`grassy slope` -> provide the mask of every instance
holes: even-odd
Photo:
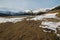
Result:
[[[43,28],[39,27],[40,26],[42,21],[35,21],[31,20],[29,21],[25,20],[20,22],[15,23],[11,23],[9,22],[0,24],[0,40],[60,40],[53,31],[51,33],[47,32],[43,32]],[[47,18],[46,20],[54,22],[59,22],[60,20],[56,19],[51,19]],[[49,12],[50,13],[60,12],[60,10],[57,11],[57,10]],[[59,18],[60,14],[57,14],[57,15]],[[60,33],[60,31],[58,29],[58,33]],[[49,30],[47,29],[46,29],[44,30]],[[28,16],[28,18],[29,18],[29,17]]]
[[[14,24],[15,23],[4,23],[0,24],[0,40],[57,40],[57,37],[54,33],[54,32],[49,33],[48,31],[47,33],[43,32],[43,29],[38,26],[41,24],[41,21],[29,21],[23,20],[25,21],[18,22]]]

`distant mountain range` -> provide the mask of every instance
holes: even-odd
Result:
[[[58,6],[54,8],[48,8],[42,9],[44,8],[40,9],[30,10],[21,11],[17,12],[13,12],[8,9],[4,8],[0,8],[0,16],[17,16],[26,15],[30,15],[41,14],[54,10],[60,10],[60,6]]]

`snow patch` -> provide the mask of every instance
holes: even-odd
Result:
[[[58,37],[60,37],[60,34],[57,34]]]
[[[54,14],[49,13],[47,14],[46,14],[34,17],[35,18],[27,19],[28,20],[33,20],[37,21],[38,20],[42,20],[44,18],[56,18],[57,17],[56,14],[58,13],[52,13]]]
[[[49,32],[50,34],[51,31],[42,30],[44,31],[42,32]]]
[[[15,23],[19,21],[25,20],[23,19],[26,17],[16,18],[6,18],[0,17],[0,23],[12,22]]]
[[[46,21],[41,23],[42,26],[39,27],[50,29],[55,31],[56,34],[57,30],[56,31],[57,28],[60,29],[59,26],[60,26],[60,22],[48,22]]]

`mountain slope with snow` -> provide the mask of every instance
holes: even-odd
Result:
[[[12,40],[18,39],[17,40],[19,39],[20,40],[22,39],[27,40],[29,39],[29,38],[33,40],[33,39],[36,40],[34,39],[39,40],[48,40],[46,39],[51,40],[49,39],[54,40],[58,40],[59,39],[60,40],[59,37],[60,39],[60,18],[56,15],[59,13],[55,12],[57,13],[48,13],[40,15],[27,16],[23,16],[19,17],[21,16],[17,16],[13,17],[15,16],[11,17],[0,17],[0,39],[3,40],[1,39],[6,40],[8,39],[9,40],[11,39]],[[58,22],[58,20],[59,20],[59,21]],[[27,39],[27,38],[28,38],[28,39]]]

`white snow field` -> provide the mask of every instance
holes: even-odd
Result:
[[[57,31],[60,30],[60,22],[51,22],[43,21],[39,27],[45,28],[55,31],[56,35],[59,36],[60,36],[60,34],[57,33]],[[45,32],[52,32],[50,31],[42,30]],[[57,30],[57,29],[58,29],[59,30]]]
[[[56,33],[56,28],[59,28],[60,24],[60,22],[42,22],[41,25],[43,25],[39,27],[50,29],[55,31]]]
[[[14,23],[24,20],[24,18],[27,18],[25,17],[15,18],[6,18],[0,17],[0,23],[12,22]]]
[[[36,16],[34,18],[28,19],[26,20],[35,20],[35,21],[44,19],[45,18],[57,18],[56,14],[59,14],[57,13],[52,13],[54,14],[49,13],[47,14]]]

